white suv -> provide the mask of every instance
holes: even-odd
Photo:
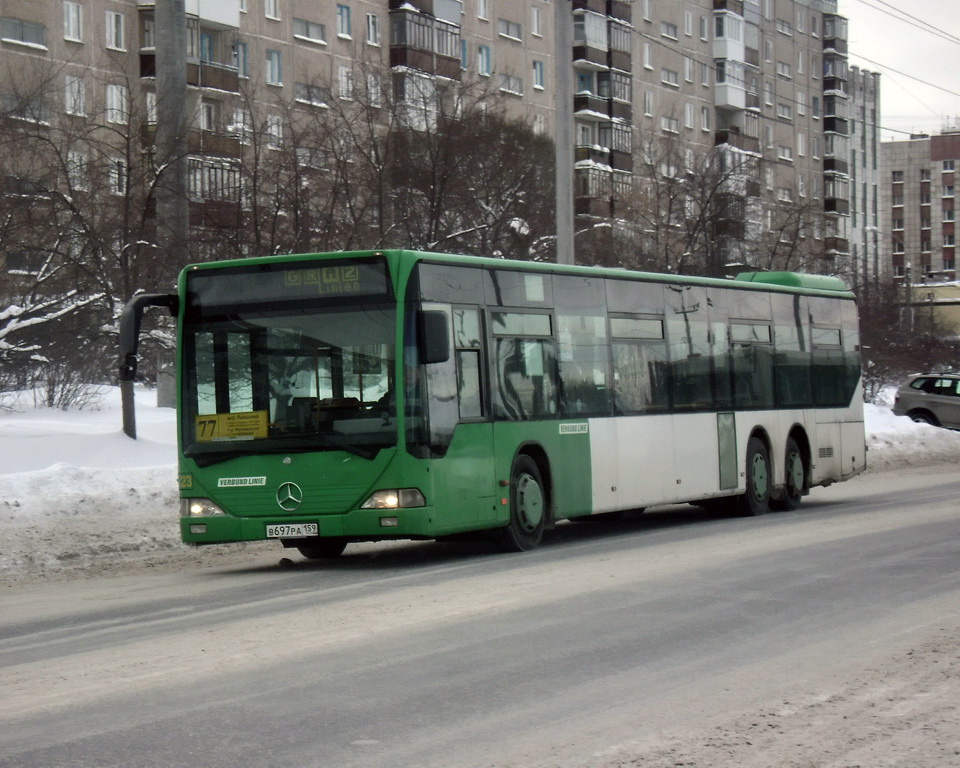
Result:
[[[900,386],[897,392],[892,412],[897,415],[906,415],[915,421],[953,429],[960,429],[960,374],[946,373],[932,373],[913,376]]]

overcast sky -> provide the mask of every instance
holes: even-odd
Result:
[[[937,133],[944,127],[960,128],[960,0],[839,0],[839,13],[849,19],[849,58],[852,65],[881,72],[881,123],[883,140],[906,139],[909,132]],[[920,80],[948,90],[953,94],[925,85]],[[922,22],[933,25],[938,32],[930,31]],[[900,21],[907,14],[914,18]],[[888,129],[895,129],[904,133],[895,133]]]

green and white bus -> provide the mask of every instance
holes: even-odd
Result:
[[[275,539],[311,558],[336,557],[349,542],[391,539],[432,539],[488,530],[505,551],[529,550],[559,520],[682,502],[721,502],[746,515],[796,506],[810,488],[847,479],[866,468],[856,303],[839,278],[789,273],[758,273],[722,280],[418,252],[389,250],[279,256],[193,265],[181,272],[177,295],[144,294],[130,301],[121,324],[121,378],[133,379],[141,314],[148,305],[165,305],[178,317],[179,471],[182,540],[196,544]]]

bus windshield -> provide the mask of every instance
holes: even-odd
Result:
[[[345,450],[368,458],[397,441],[393,386],[395,322],[396,304],[380,301],[365,301],[326,308],[263,312],[240,310],[185,325],[183,367],[183,453],[202,464],[228,459],[240,454],[334,450]]]

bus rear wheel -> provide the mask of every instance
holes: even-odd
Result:
[[[752,437],[748,440],[746,467],[746,492],[736,499],[737,509],[742,516],[755,516],[766,514],[770,508],[770,467],[768,451],[764,442],[759,437]]]
[[[776,501],[774,505],[777,509],[790,511],[798,508],[806,489],[806,470],[801,452],[797,444],[793,438],[789,438],[786,444],[785,457],[785,471],[784,488],[782,497]]]
[[[527,455],[521,455],[515,459],[511,473],[510,490],[510,518],[507,526],[498,530],[497,543],[501,550],[507,552],[518,552],[532,550],[540,544],[544,529],[546,513],[546,498],[540,471],[535,461]]]
[[[328,538],[321,538],[314,541],[304,542],[299,543],[295,546],[303,557],[314,560],[327,559],[335,558],[342,554],[347,544],[346,539]]]

